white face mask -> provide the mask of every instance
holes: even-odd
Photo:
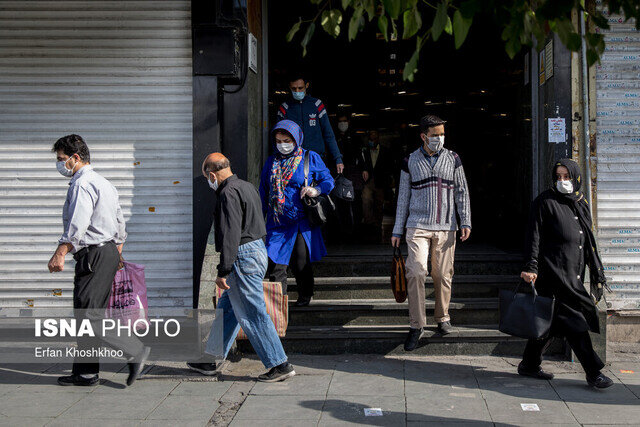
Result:
[[[339,131],[343,133],[347,131],[349,127],[349,123],[347,122],[338,122],[337,126]]]
[[[218,186],[218,181],[217,179],[213,182],[212,183],[209,177],[208,179],[208,185],[215,191],[217,190]]]
[[[556,182],[556,187],[559,192],[563,194],[569,194],[573,192],[573,185],[571,180],[561,181],[560,180]]]
[[[71,157],[65,161],[59,161],[56,163],[56,167],[59,173],[64,176],[67,177],[72,177],[74,173],[73,170],[75,167],[75,163],[73,168],[68,170],[66,166],[67,162],[71,159]]]
[[[292,143],[279,143],[275,145],[277,145],[277,149],[284,155],[290,154],[294,149],[296,144]]]
[[[441,136],[429,137],[427,139],[428,143],[428,147],[431,151],[436,152],[440,151],[443,147],[445,138],[444,135],[439,135]]]

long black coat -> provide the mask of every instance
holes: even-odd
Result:
[[[547,190],[539,195],[533,203],[527,235],[524,270],[539,274],[535,286],[539,294],[545,296],[554,296],[556,300],[556,308],[552,324],[552,334],[557,335],[582,332],[590,330],[599,333],[599,325],[596,306],[584,286],[584,278],[587,256],[583,248],[587,240],[581,228],[578,218],[571,201],[564,198],[552,190]],[[587,203],[583,200],[577,203]]]

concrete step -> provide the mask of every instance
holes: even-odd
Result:
[[[346,353],[367,354],[456,355],[482,355],[521,356],[526,342],[522,339],[509,336],[498,331],[496,325],[480,326],[457,326],[451,335],[441,336],[433,330],[426,330],[423,335],[416,350],[410,353],[403,351],[403,345],[407,332],[407,326],[379,325],[377,326],[309,327],[291,326],[282,340],[287,354],[342,354]],[[554,343],[548,351],[553,354],[564,354],[563,342],[559,341]],[[251,344],[246,340],[237,342],[242,351],[252,352]]]
[[[337,299],[382,299],[392,297],[391,285],[389,276],[373,276],[369,277],[319,277],[315,279],[314,294],[314,300]],[[514,288],[518,281],[518,276],[514,275],[454,275],[452,289],[453,298],[469,298],[476,297],[480,298],[497,297],[499,290],[504,288],[509,289]],[[293,278],[289,280],[288,290],[289,298],[293,300],[298,298],[297,287]],[[427,277],[426,284],[426,298],[434,298],[433,278]]]
[[[350,277],[389,276],[391,269],[391,250],[374,254],[360,254],[356,253],[330,254],[314,265],[314,273],[316,277]],[[503,275],[507,274],[515,275],[520,273],[522,266],[522,256],[504,253],[464,253],[456,254],[455,263],[455,273],[462,275]]]
[[[401,325],[405,326],[409,324],[408,307],[407,302],[397,303],[392,299],[357,299],[351,300],[338,299],[334,300],[314,300],[308,307],[295,307],[291,300],[289,312],[289,324],[293,326],[342,326]],[[499,321],[498,298],[460,298],[451,301],[449,311],[453,325],[495,324]],[[427,299],[426,305],[427,322],[433,322],[435,301]]]

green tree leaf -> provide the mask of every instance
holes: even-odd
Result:
[[[313,35],[315,30],[315,24],[316,23],[312,22],[307,29],[302,41],[301,40],[301,45],[303,48],[303,57],[306,56],[307,50],[307,46]]]
[[[456,10],[454,14],[453,21],[453,27],[455,44],[455,48],[458,49],[462,46],[466,38],[472,23],[472,18],[464,18],[460,10]]]
[[[355,10],[351,18],[349,23],[348,34],[348,40],[351,41],[355,39],[360,28],[360,23],[363,13],[363,6],[358,6]]]
[[[412,82],[414,81],[415,74],[417,71],[418,60],[419,60],[420,49],[416,49],[409,61],[405,63],[405,66],[403,72],[403,79]]]
[[[342,14],[340,10],[336,9],[329,10],[325,10],[322,14],[321,19],[321,24],[323,28],[327,33],[335,38],[340,34],[340,25],[342,21]]]
[[[505,47],[506,52],[511,59],[513,59],[520,50],[521,49],[521,45],[519,37],[516,36],[509,39],[506,44]]]
[[[421,16],[416,7],[415,9],[404,11],[403,18],[404,29],[403,32],[403,39],[407,39],[412,37],[418,32],[422,25],[422,21]]]
[[[551,27],[558,35],[562,42],[568,49],[572,51],[576,51],[580,50],[581,46],[581,36],[576,32],[575,28],[570,20],[566,19],[560,19],[555,21],[555,26]]]
[[[293,25],[288,33],[287,32],[286,38],[287,42],[291,42],[295,35],[299,30],[302,22],[301,18],[298,22]]]
[[[385,10],[389,15],[392,19],[397,19],[399,16],[402,8],[402,4],[401,0],[381,0]]]
[[[341,2],[343,10],[346,10],[350,6],[353,1],[354,0],[342,0],[342,2]]]
[[[388,19],[386,15],[380,15],[378,18],[378,27],[382,34],[383,34],[385,41],[389,41],[388,30]]]
[[[369,21],[372,21],[373,19],[376,15],[375,0],[364,0],[362,1],[364,9],[368,15]]]
[[[311,0],[309,1],[313,4],[318,4],[322,2],[324,0]]]
[[[448,0],[444,0],[438,4],[436,14],[432,26],[431,31],[433,40],[437,41],[445,27],[447,23],[448,16],[447,14]]]
[[[444,28],[444,32],[445,32],[450,35],[454,34],[453,33],[453,29],[452,22],[449,16],[447,16],[447,22]]]

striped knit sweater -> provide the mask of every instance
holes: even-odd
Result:
[[[443,148],[433,168],[429,164],[423,153],[419,148],[405,160],[401,174],[400,181],[395,225],[393,231],[393,235],[403,235],[405,228],[417,228],[432,231],[450,231],[457,230],[456,209],[460,218],[461,226],[471,228],[471,214],[469,193],[466,179],[460,158],[455,152]]]

